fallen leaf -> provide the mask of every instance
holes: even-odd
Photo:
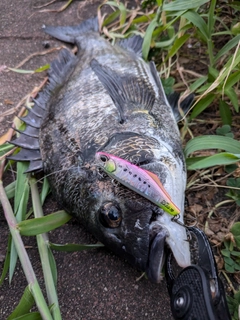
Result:
[[[13,101],[9,100],[10,99],[5,99],[4,102],[5,105],[13,105],[14,104]]]
[[[218,270],[222,270],[224,267],[224,258],[223,260],[222,256],[216,255],[214,255]]]
[[[200,213],[203,209],[203,206],[200,205],[195,203],[195,204],[189,207],[189,210],[195,214],[196,214]]]
[[[0,137],[0,145],[2,145],[7,142],[7,141],[11,139],[11,132],[14,130],[10,128],[7,132]]]

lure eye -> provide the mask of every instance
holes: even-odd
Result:
[[[122,215],[121,210],[118,205],[114,204],[111,202],[102,205],[99,211],[99,219],[103,226],[109,228],[116,228],[120,226],[122,219]]]
[[[100,159],[103,163],[106,163],[109,159],[107,156],[103,155],[102,156],[101,154]]]

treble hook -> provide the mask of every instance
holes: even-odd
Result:
[[[171,221],[175,222],[185,228],[187,233],[187,241],[191,241],[192,237],[190,231],[189,231],[187,226],[183,223],[180,221],[179,222],[180,217],[179,213],[178,215],[172,217]]]

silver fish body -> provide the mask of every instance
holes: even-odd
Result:
[[[37,98],[33,109],[24,120],[28,125],[26,136],[31,136],[36,146],[32,151],[21,137],[14,143],[23,147],[22,158],[28,154],[31,161],[29,171],[39,169],[42,165],[45,174],[49,175],[49,181],[57,201],[69,212],[78,218],[102,243],[140,269],[146,271],[151,281],[159,283],[164,259],[164,249],[166,242],[180,266],[185,267],[190,264],[190,252],[185,229],[171,220],[170,215],[140,195],[118,183],[114,183],[107,175],[99,171],[94,162],[96,152],[103,151],[124,159],[156,174],[176,205],[181,211],[181,221],[183,221],[184,207],[184,196],[186,181],[186,171],[178,127],[171,108],[166,98],[154,63],[146,63],[141,57],[142,40],[139,36],[124,40],[113,46],[98,34],[97,19],[91,19],[75,27],[46,27],[45,32],[63,41],[75,43],[79,49],[76,56],[65,48],[51,65],[48,87]],[[18,160],[23,160],[19,154]]]

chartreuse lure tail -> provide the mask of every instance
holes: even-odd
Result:
[[[102,152],[97,152],[96,157],[97,165],[103,169],[107,174],[118,181],[125,186],[146,198],[161,208],[165,211],[174,216],[179,214],[180,212],[179,208],[173,203],[170,196],[165,189],[157,176],[153,173],[143,169],[125,160],[108,153]]]

